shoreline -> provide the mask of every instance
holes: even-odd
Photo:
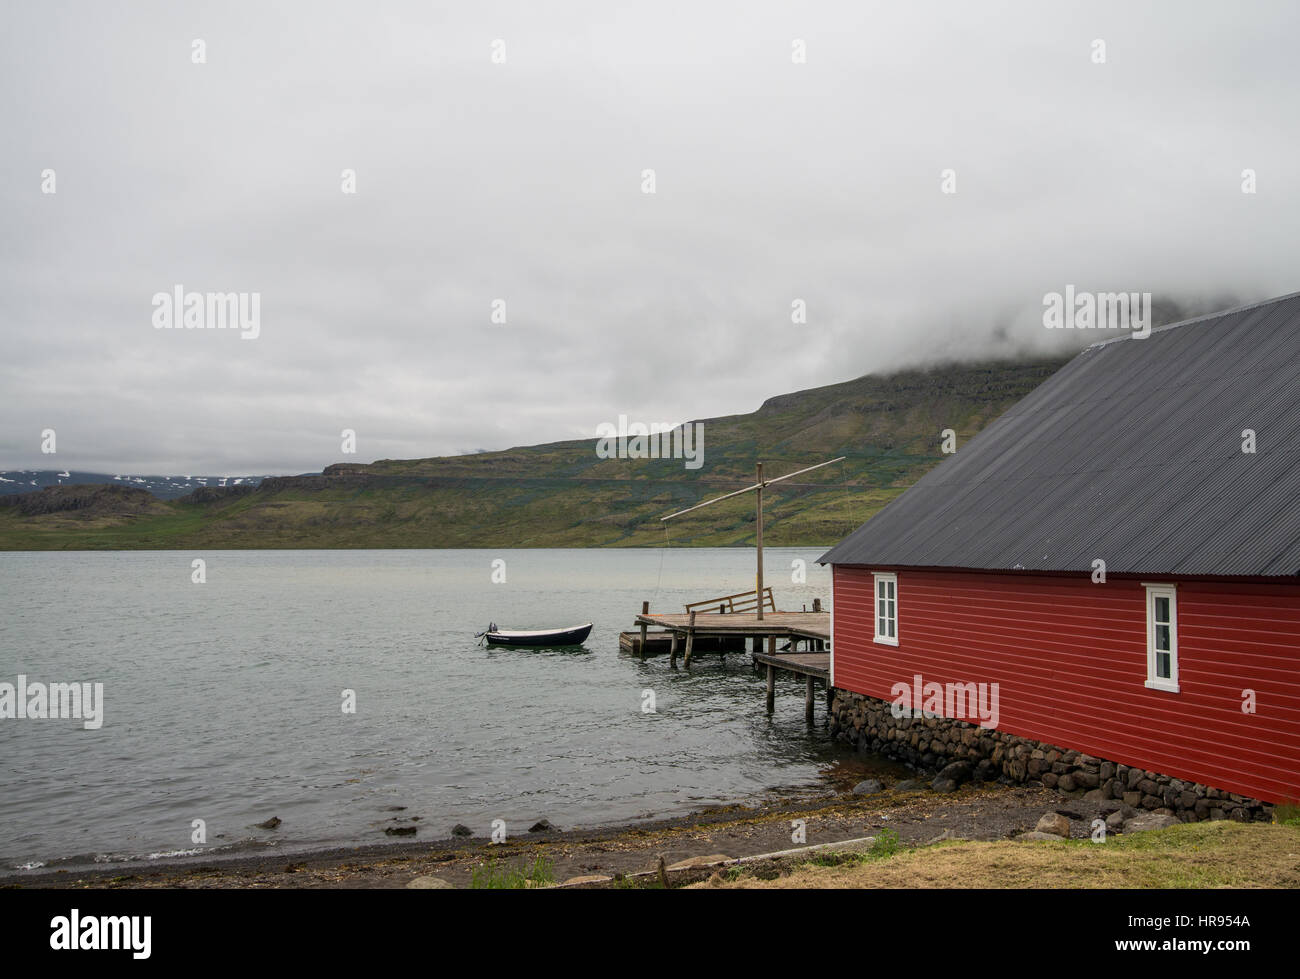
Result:
[[[891,828],[904,846],[915,847],[947,839],[998,841],[1032,830],[1045,811],[1065,811],[1076,817],[1071,835],[1086,838],[1088,825],[1101,810],[1079,797],[1043,787],[987,784],[942,794],[929,790],[888,790],[870,795],[842,793],[709,808],[683,815],[600,828],[575,828],[520,835],[497,845],[482,837],[364,845],[289,853],[273,851],[213,858],[204,855],[95,870],[35,870],[0,878],[0,889],[233,888],[405,888],[418,877],[426,882],[415,886],[469,888],[475,871],[490,863],[504,867],[549,861],[555,882],[600,885],[594,878],[614,878],[655,870],[661,857],[670,868],[704,858],[741,858],[863,838]],[[797,840],[792,821],[803,820],[805,840]]]

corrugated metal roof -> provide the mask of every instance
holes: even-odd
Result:
[[[1156,329],[1144,340],[1125,336],[1091,346],[819,560],[835,564],[1090,572],[1094,559],[1104,559],[1108,573],[1290,576],[1300,573],[1300,295],[1296,294]],[[1242,452],[1242,430],[1256,431],[1256,453]]]

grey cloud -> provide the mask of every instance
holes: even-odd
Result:
[[[39,430],[57,428],[62,467],[160,472],[301,472],[339,460],[339,430],[357,429],[362,458],[416,457],[585,436],[619,415],[667,421],[749,411],[770,395],[920,363],[1057,349],[1080,340],[1041,328],[1041,294],[1065,287],[1147,291],[1195,306],[1226,294],[1244,300],[1294,291],[1298,77],[1290,46],[1300,15],[1287,3],[1254,3],[1246,15],[1214,3],[1090,4],[658,4],[610,11],[605,4],[315,4],[28,3],[7,4],[0,21],[0,227],[0,468],[44,467]],[[152,330],[149,297],[178,283],[199,291],[260,291],[264,302],[261,338]],[[43,168],[58,170],[58,195],[38,193]],[[356,168],[359,194],[339,193],[342,168]],[[208,64],[189,63],[191,38],[207,40]],[[1240,171],[1258,171],[1259,194],[1240,194]],[[794,37],[808,39],[808,64],[789,63]],[[790,324],[791,299],[808,302],[808,325]],[[489,324],[490,303],[505,298],[509,324]],[[958,194],[939,194],[939,174],[956,169]],[[506,40],[508,64],[490,64],[490,41]],[[658,194],[639,193],[642,169],[656,170]],[[1093,38],[1107,41],[1107,64],[1089,62]]]

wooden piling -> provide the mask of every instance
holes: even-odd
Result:
[[[774,714],[775,682],[775,667],[768,663],[767,668],[766,709],[769,715]]]
[[[691,664],[695,635],[695,630],[696,612],[692,611],[689,617],[684,662],[685,667],[689,669]]]
[[[647,633],[647,623],[642,622],[640,630],[640,645],[639,649],[640,657],[644,660],[646,655]],[[648,600],[642,602],[642,615],[648,615],[650,604]]]

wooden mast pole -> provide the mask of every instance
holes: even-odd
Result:
[[[773,484],[841,461],[846,457],[843,456],[766,481],[763,476],[763,463],[757,462],[756,484],[663,516],[659,520],[666,521],[701,508],[739,495],[751,491],[757,491],[756,528],[757,557],[756,572],[757,617],[760,622],[764,619],[763,596],[763,517],[762,506],[763,490],[766,485]]]
[[[762,622],[764,618],[763,595],[764,584],[763,570],[763,463],[758,461],[756,475],[756,537],[757,553],[756,578],[757,619]]]

